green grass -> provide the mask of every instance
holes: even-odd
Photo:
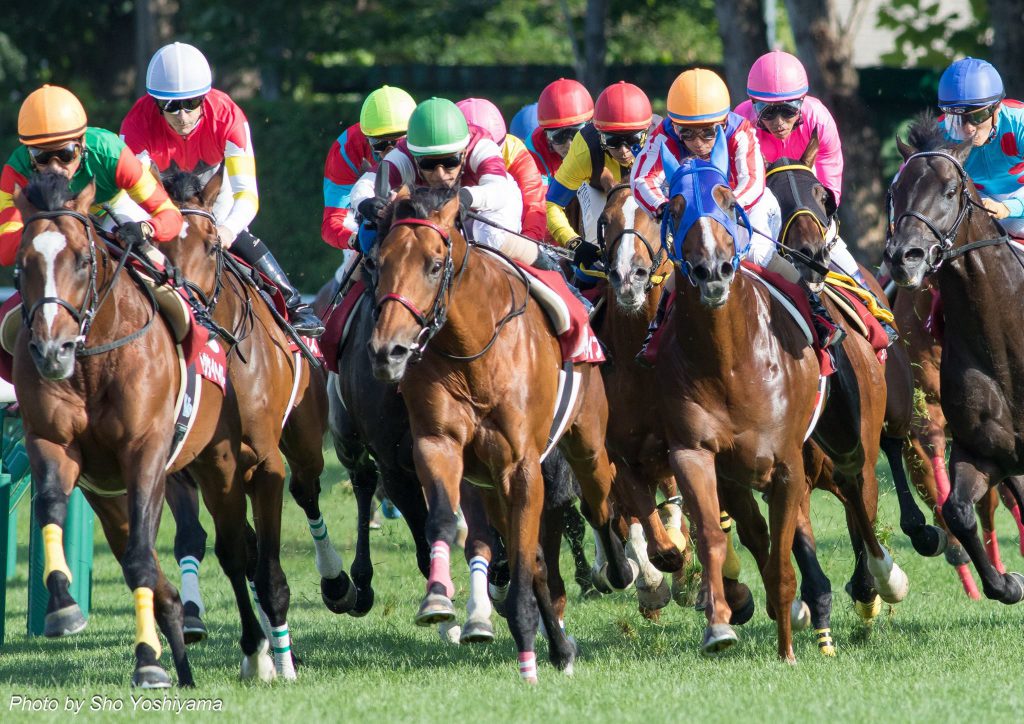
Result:
[[[289,619],[295,650],[304,658],[297,683],[267,686],[239,684],[238,621],[230,591],[210,549],[200,574],[211,638],[189,651],[198,687],[193,691],[171,690],[166,696],[218,698],[229,721],[554,721],[559,719],[609,721],[961,721],[967,716],[985,721],[1019,720],[1024,704],[1019,679],[1023,651],[1019,610],[996,603],[968,601],[952,569],[941,559],[918,558],[896,526],[895,495],[884,483],[879,525],[911,580],[910,597],[892,610],[888,608],[867,636],[842,590],[853,564],[841,508],[828,494],[815,493],[813,511],[820,559],[834,588],[833,629],[839,656],[831,660],[819,656],[811,631],[795,634],[796,667],[775,660],[775,625],[764,616],[763,591],[749,554],[741,548],[745,579],[756,593],[758,613],[740,632],[740,644],[720,659],[708,660],[697,653],[704,617],[672,603],[656,624],[639,617],[632,592],[583,602],[572,583],[566,626],[582,647],[574,678],[565,678],[546,663],[546,644],[538,642],[540,685],[531,689],[518,681],[513,643],[504,623],[496,617],[497,640],[488,648],[442,645],[434,630],[417,628],[411,621],[423,591],[405,524],[394,520],[372,534],[377,598],[373,610],[362,620],[329,614],[320,601],[310,539],[299,507],[285,501],[283,563],[293,593]],[[130,595],[97,527],[94,604],[87,630],[66,640],[31,639],[24,636],[27,545],[21,545],[18,573],[8,592],[8,638],[0,653],[0,720],[15,720],[11,696],[56,698],[61,710],[70,699],[83,701],[86,714],[94,696],[122,702],[125,717],[134,709],[129,686],[134,628]],[[354,542],[355,505],[349,487],[340,483],[324,493],[322,503],[332,537],[349,564]],[[1004,560],[1019,570],[1017,530],[1002,508],[997,521]],[[465,605],[468,575],[461,559],[455,557],[456,605]],[[173,567],[170,515],[158,541],[161,561]],[[62,710],[55,714],[21,714],[18,718],[66,719]],[[325,481],[341,477],[332,455]]]

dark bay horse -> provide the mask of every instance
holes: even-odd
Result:
[[[421,189],[400,192],[393,209],[390,227],[368,261],[377,319],[368,347],[376,376],[383,381],[398,381],[409,412],[415,465],[429,505],[427,536],[432,543],[428,589],[416,621],[425,625],[452,618],[452,588],[448,560],[462,478],[483,487],[488,516],[506,542],[512,579],[506,609],[524,680],[536,682],[534,646],[538,609],[548,635],[551,661],[560,669],[571,671],[577,649],[561,630],[548,587],[545,560],[539,546],[543,495],[540,459],[547,446],[562,360],[559,344],[543,311],[530,296],[523,276],[494,257],[468,244],[457,226],[459,200],[451,190]],[[614,588],[626,588],[634,578],[620,540],[612,533],[609,497],[613,474],[604,446],[607,411],[600,372],[591,365],[578,365],[571,372],[579,377],[579,393],[571,409],[567,431],[559,443],[580,483],[587,515],[609,557],[607,577]]]
[[[174,171],[162,177],[170,198],[179,206],[186,224],[180,237],[162,246],[169,259],[182,271],[194,296],[198,298],[214,321],[238,341],[228,352],[228,377],[235,391],[242,436],[238,475],[246,480],[256,529],[250,569],[226,570],[239,605],[250,613],[243,618],[243,652],[256,637],[244,627],[254,623],[245,579],[249,573],[265,633],[272,644],[276,673],[287,679],[296,677],[287,622],[289,589],[279,561],[281,513],[285,470],[280,450],[286,455],[292,475],[290,490],[304,511],[316,546],[316,565],[322,576],[321,595],[329,609],[342,612],[353,605],[356,593],[329,538],[319,509],[320,477],[323,468],[322,441],[326,426],[327,405],[324,374],[299,355],[290,352],[287,339],[258,293],[227,264],[217,240],[216,224],[210,210],[220,190],[223,175],[216,171],[205,185],[194,173]],[[211,508],[214,520],[237,516],[245,519],[245,499],[223,516]],[[237,545],[218,528],[216,547]]]
[[[721,651],[738,640],[729,623],[731,612],[723,586],[722,568],[726,545],[719,523],[719,494],[724,495],[742,533],[765,539],[751,546],[760,566],[768,598],[768,611],[778,624],[778,656],[792,662],[790,611],[796,587],[790,558],[796,525],[808,489],[801,449],[815,408],[818,385],[818,363],[803,331],[769,292],[739,268],[735,204],[724,171],[711,163],[689,158],[674,172],[670,199],[671,225],[676,229],[675,252],[682,272],[665,348],[655,368],[663,393],[661,410],[668,437],[670,460],[698,532],[698,550],[708,581],[707,627],[701,647],[707,654]],[[814,437],[833,460],[835,480],[849,501],[863,548],[858,550],[858,569],[865,563],[875,587],[886,600],[901,600],[907,589],[906,577],[873,535],[874,506],[866,505],[861,489],[871,487],[884,406],[884,379],[867,342],[848,336],[838,360],[841,384],[834,386]],[[751,488],[767,493],[770,519],[766,529],[755,525]]]
[[[189,466],[216,508],[243,495],[234,478],[239,436],[236,420],[222,414],[223,396],[214,384],[202,380],[194,425],[177,457],[169,461],[175,432],[175,391],[180,389],[182,370],[170,327],[159,317],[153,295],[135,281],[97,236],[88,214],[95,193],[92,184],[74,198],[69,198],[67,179],[50,173],[36,176],[14,199],[25,223],[15,265],[26,323],[18,337],[13,364],[14,383],[20,400],[26,447],[36,488],[35,515],[42,527],[45,550],[44,578],[49,594],[45,633],[58,636],[84,627],[81,610],[68,593],[70,574],[64,557],[62,535],[68,497],[77,482],[97,514],[133,596],[136,621],[134,687],[155,688],[170,686],[170,679],[159,663],[161,648],[156,623],[169,641],[180,686],[193,685],[182,629],[182,607],[177,592],[162,573],[153,548],[164,500],[165,474]],[[235,540],[244,542],[243,517],[226,521]],[[245,566],[244,546],[235,546],[226,565]]]
[[[1024,473],[1024,461],[1020,441],[1024,432],[1024,346],[1020,338],[1020,300],[1024,291],[1024,261],[1000,226],[988,215],[963,164],[973,148],[970,140],[958,144],[947,140],[942,125],[928,115],[911,124],[907,142],[897,141],[906,165],[890,188],[892,224],[884,253],[894,281],[902,287],[919,288],[931,274],[943,297],[946,329],[941,360],[941,403],[952,437],[950,460],[951,492],[942,509],[943,517],[974,563],[986,596],[1010,604],[1024,600],[1024,576],[1016,572],[998,573],[977,534],[974,506],[990,488],[1008,477]]]

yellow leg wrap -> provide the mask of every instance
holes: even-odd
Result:
[[[42,531],[45,558],[43,578],[44,584],[52,572],[58,571],[64,573],[70,583],[72,579],[71,572],[67,565],[63,545],[63,532],[61,527],[56,524],[52,523],[43,526]]]
[[[133,591],[136,619],[136,645],[144,643],[149,645],[155,652],[156,658],[160,656],[162,651],[156,627],[153,598],[154,594],[152,588],[140,587]]]
[[[721,528],[726,536],[726,543],[727,547],[725,560],[723,564],[722,573],[723,576],[731,579],[738,579],[740,575],[741,565],[738,554],[735,549],[732,536],[733,521],[727,512],[722,511],[721,515],[720,524]]]
[[[865,603],[858,601],[855,602],[855,610],[863,622],[870,625],[881,612],[881,598],[877,594],[871,602]]]
[[[831,628],[815,629],[815,631],[820,653],[829,657],[836,657],[836,652],[835,647],[831,635]]]
[[[668,536],[677,549],[681,552],[685,552],[687,545],[686,537],[685,537],[680,529],[671,527],[666,528]]]

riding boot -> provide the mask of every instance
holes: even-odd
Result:
[[[588,318],[593,309],[593,304],[581,294],[581,292],[569,281],[557,260],[541,247],[538,251],[537,257],[532,265],[535,269],[550,271],[557,271],[562,277],[571,292],[574,296],[582,305],[588,316]]]
[[[827,348],[838,344],[845,338],[845,331],[834,321],[822,302],[820,296],[804,286],[810,306],[812,318],[821,348]]]
[[[302,302],[301,296],[297,289],[291,284],[282,268],[269,250],[257,260],[253,266],[273,282],[284,296],[288,312],[289,321],[297,333],[302,336],[313,337],[319,337],[324,331],[324,325],[309,305]]]
[[[652,370],[656,363],[661,335],[661,327],[667,312],[670,297],[675,294],[673,293],[662,293],[656,313],[649,325],[647,333],[640,350],[635,357],[635,361],[641,366]]]

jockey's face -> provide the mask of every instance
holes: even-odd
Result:
[[[427,156],[418,158],[417,163],[422,177],[427,186],[434,188],[451,188],[457,183],[462,169],[463,159],[463,154],[440,156]]]
[[[999,105],[996,104],[990,117],[986,120],[976,124],[972,123],[968,117],[970,114],[961,115],[961,127],[965,138],[971,138],[974,147],[978,147],[987,143],[990,139],[993,128],[998,124]]]
[[[38,172],[52,172],[71,179],[80,166],[84,146],[83,137],[40,146],[33,146],[29,147],[30,156],[34,165]]]
[[[157,100],[157,104],[164,119],[175,132],[182,136],[186,136],[192,132],[201,120],[203,112],[203,96],[192,99],[174,100],[169,102],[165,100]]]
[[[672,124],[679,138],[689,153],[703,160],[708,160],[715,143],[717,127],[723,124],[717,123],[700,125],[688,125]]]
[[[545,134],[550,147],[559,157],[564,159],[568,152],[572,140],[578,132],[582,129],[584,124],[577,124],[575,125],[546,129]]]

